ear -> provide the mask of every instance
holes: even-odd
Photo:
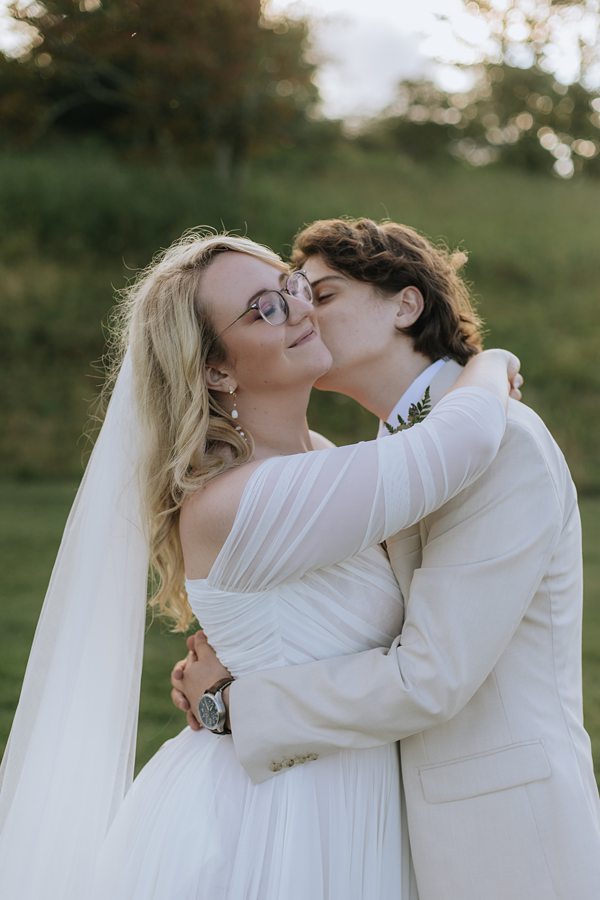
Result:
[[[230,374],[225,370],[213,365],[207,365],[205,369],[206,379],[209,390],[226,393],[228,394],[237,389],[237,384]]]
[[[413,286],[407,286],[400,291],[396,296],[397,308],[394,324],[397,329],[404,329],[414,324],[418,319],[422,313],[424,308],[424,301],[423,296],[420,290]]]

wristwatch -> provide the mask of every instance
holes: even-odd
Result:
[[[198,706],[198,714],[201,724],[207,729],[216,734],[231,734],[231,730],[226,727],[227,711],[222,695],[224,689],[230,685],[235,679],[232,677],[227,677],[220,680],[205,692],[200,699]]]

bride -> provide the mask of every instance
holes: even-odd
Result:
[[[126,292],[122,301],[114,388],[104,423],[68,521],[36,633],[2,771],[0,802],[0,896],[25,900],[198,900],[368,900],[407,900],[407,855],[403,854],[398,758],[395,745],[348,752],[292,768],[282,777],[254,786],[238,763],[229,737],[187,728],[160,749],[132,784],[147,576],[151,565],[152,605],[184,630],[196,615],[221,659],[234,675],[388,645],[400,631],[404,605],[380,542],[422,518],[476,479],[495,457],[504,430],[506,403],[519,362],[505,351],[487,351],[470,361],[456,384],[423,423],[383,440],[336,448],[307,429],[306,411],[312,383],[332,365],[314,316],[310,285],[302,272],[291,272],[273,252],[244,238],[190,233],[161,255]]]

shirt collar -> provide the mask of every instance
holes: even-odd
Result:
[[[394,407],[387,418],[387,422],[393,426],[397,426],[399,415],[406,421],[410,406],[421,400],[426,389],[431,383],[435,376],[448,360],[448,358],[444,358],[436,361],[426,368],[411,384]],[[378,437],[384,436],[388,434],[383,421],[380,421],[378,433]]]

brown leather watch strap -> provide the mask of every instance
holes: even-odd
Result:
[[[230,685],[235,679],[232,675],[219,680],[205,692],[214,695],[219,691]]]

